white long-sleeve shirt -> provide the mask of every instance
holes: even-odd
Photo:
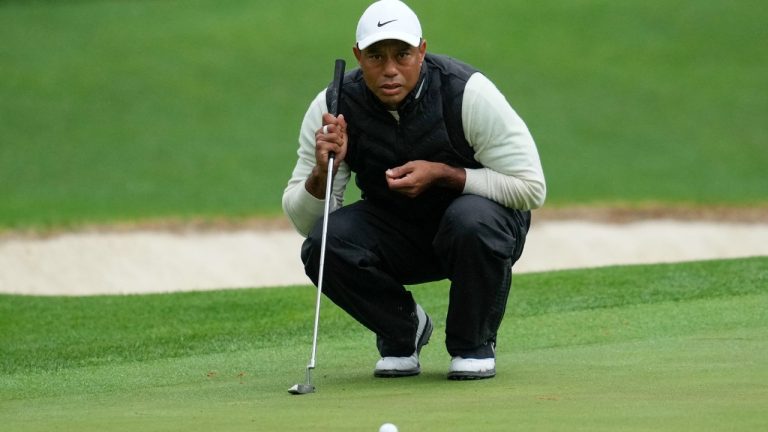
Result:
[[[537,148],[528,128],[503,95],[488,78],[478,72],[473,74],[468,80],[463,94],[462,119],[465,138],[474,152],[474,159],[484,167],[477,169],[465,169],[466,177],[463,193],[483,196],[507,207],[526,210],[540,207],[544,202],[546,194],[546,185]],[[299,136],[298,160],[283,195],[282,203],[284,211],[298,232],[305,237],[323,213],[324,202],[310,194],[305,188],[305,183],[315,165],[315,131],[322,127],[322,115],[328,111],[324,88],[312,102],[303,119]],[[343,160],[334,179],[330,207],[331,211],[342,207],[344,192],[350,179],[350,168]]]

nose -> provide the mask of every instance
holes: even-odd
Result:
[[[396,61],[391,55],[386,58],[386,62],[384,66],[384,75],[388,77],[393,77],[399,74]]]

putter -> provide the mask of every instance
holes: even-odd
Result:
[[[327,172],[326,191],[324,207],[321,242],[321,249],[315,311],[312,346],[311,357],[306,369],[306,383],[303,384],[299,383],[289,388],[288,393],[296,395],[306,394],[315,392],[315,387],[312,383],[312,377],[311,373],[316,365],[318,331],[321,300],[323,281],[328,219],[330,208],[330,201],[332,192],[333,170],[335,155],[331,152],[329,156]],[[328,96],[330,97],[329,112],[335,116],[338,115],[340,96],[345,66],[345,62],[342,58],[335,61],[335,68],[332,83],[330,87]]]

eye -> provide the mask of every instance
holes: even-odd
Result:
[[[402,51],[397,54],[397,60],[399,64],[404,64],[402,65],[409,64],[411,61],[412,57],[412,53],[409,51]]]

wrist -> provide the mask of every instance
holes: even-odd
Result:
[[[326,178],[324,174],[322,169],[317,166],[315,166],[310,174],[307,178],[304,184],[306,191],[316,198],[321,199],[325,199],[325,188]]]
[[[441,175],[440,173],[438,184],[442,187],[461,192],[464,188],[466,180],[466,172],[464,168],[460,167],[455,167],[444,164],[441,164]]]

